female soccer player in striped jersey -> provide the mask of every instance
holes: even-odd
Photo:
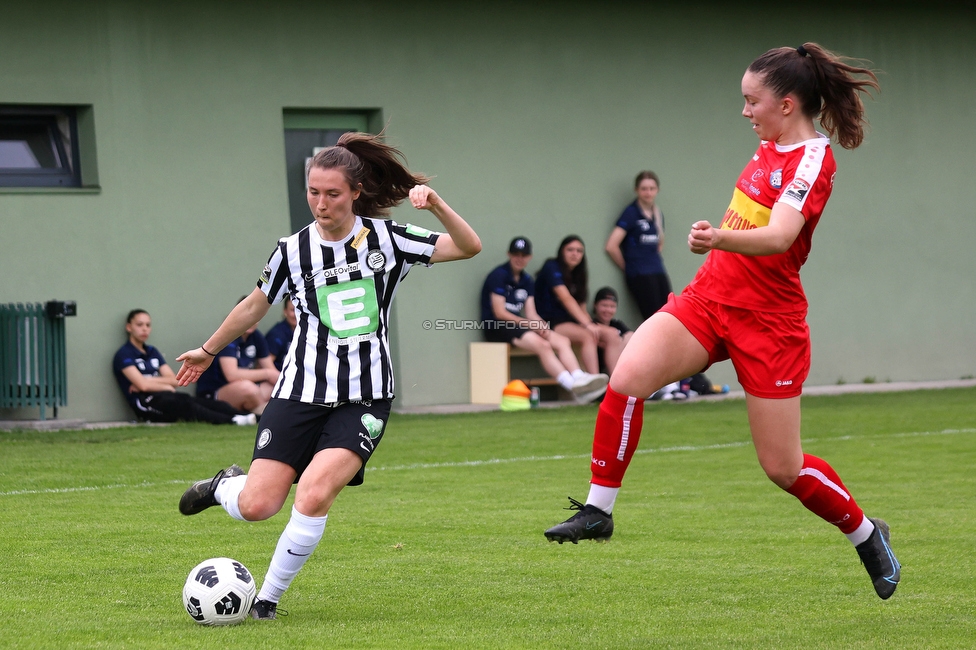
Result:
[[[730,358],[745,392],[750,427],[759,462],[768,477],[817,515],[840,529],[852,541],[881,599],[891,597],[900,578],[900,566],[890,548],[887,523],[867,518],[834,470],[824,460],[802,452],[800,432],[800,396],[810,363],[810,340],[806,318],[807,304],[798,271],[809,255],[811,239],[833,186],[835,165],[828,136],[817,132],[814,119],[846,149],[854,149],[863,142],[863,107],[859,93],[878,86],[875,75],[809,42],[797,48],[777,48],[764,53],[749,66],[740,84],[745,101],[743,112],[762,143],[738,179],[730,205],[718,227],[705,220],[694,223],[687,241],[692,253],[709,255],[690,285],[638,329],[619,360],[597,418],[591,464],[591,488],[585,504],[572,500],[576,515],[544,532],[550,542],[608,538],[612,534],[614,501],[641,434],[644,399],[666,384],[699,372],[715,362]]]
[[[295,303],[298,323],[270,401],[259,421],[252,462],[247,475],[235,465],[189,487],[180,502],[180,512],[190,516],[218,503],[234,518],[249,521],[265,520],[280,511],[294,482],[298,486],[289,522],[281,536],[251,614],[256,619],[275,619],[278,601],[323,536],[329,509],[343,486],[362,484],[365,465],[383,436],[395,391],[389,341],[390,311],[395,291],[412,266],[470,258],[482,249],[478,234],[426,183],[429,178],[408,171],[399,151],[370,134],[346,133],[336,145],[316,153],[307,167],[307,199],[315,221],[294,235],[278,241],[252,293],[235,308],[202,347],[183,353],[178,378],[182,386],[197,380],[219,351],[266,315],[271,305],[286,299]],[[416,209],[432,211],[447,232],[439,233],[381,218],[407,197]]]

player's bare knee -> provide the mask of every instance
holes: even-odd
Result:
[[[626,364],[620,361],[614,369],[610,382],[611,388],[619,394],[642,398],[646,398],[666,384],[662,382],[656,382],[646,374],[646,370],[642,372],[640,368],[630,364]]]
[[[262,521],[268,519],[276,514],[280,511],[282,504],[276,500],[265,497],[259,496],[248,498],[242,492],[238,505],[242,516],[248,521]]]
[[[328,493],[324,490],[307,491],[302,495],[296,495],[295,506],[298,511],[309,516],[322,516],[327,515],[336,495]]]
[[[771,463],[767,463],[762,465],[764,471],[769,479],[781,489],[786,490],[793,485],[798,478],[799,472],[791,466],[785,464]]]

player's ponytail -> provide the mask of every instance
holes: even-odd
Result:
[[[829,136],[835,136],[839,144],[846,149],[854,149],[863,142],[865,125],[864,108],[859,93],[880,88],[875,74],[872,70],[854,65],[859,62],[835,54],[814,43],[808,42],[797,48],[782,47],[770,50],[758,58],[749,66],[748,70],[763,77],[763,83],[781,98],[791,93],[796,95],[803,113],[812,118],[818,118]]]
[[[411,187],[429,182],[428,176],[410,173],[399,150],[383,142],[382,136],[356,132],[342,134],[335,146],[324,149],[315,155],[308,164],[306,175],[311,168],[342,170],[351,188],[361,187],[360,197],[354,202],[353,209],[357,215],[369,217],[387,216],[391,208],[397,205],[408,196]]]

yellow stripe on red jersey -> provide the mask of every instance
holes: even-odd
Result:
[[[771,209],[752,200],[737,188],[733,192],[733,198],[724,216],[720,228],[727,230],[747,230],[768,225],[771,213]]]
[[[802,212],[806,223],[789,250],[781,254],[765,256],[750,256],[718,250],[711,251],[689,287],[704,297],[726,305],[759,311],[788,312],[806,310],[807,304],[798,272],[808,257],[813,233],[831,192],[836,165],[826,136],[815,139],[784,147],[764,141],[738,179],[731,201],[720,225],[720,229],[745,230],[768,226],[774,203],[781,202]]]

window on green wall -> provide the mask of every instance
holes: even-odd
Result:
[[[81,186],[80,154],[78,148],[78,125],[76,108],[69,106],[32,106],[0,105],[0,187],[77,187]]]
[[[305,168],[306,162],[318,149],[335,145],[341,135],[349,131],[378,132],[381,123],[379,110],[374,109],[350,110],[320,109],[293,109],[285,108],[283,113],[286,174],[288,190],[291,232],[296,232],[312,220],[306,198]]]

